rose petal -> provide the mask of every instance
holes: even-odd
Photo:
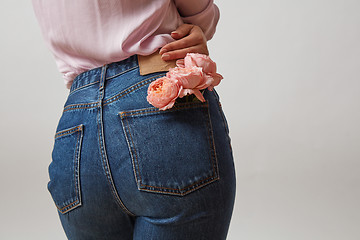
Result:
[[[166,75],[167,77],[172,79],[176,79],[180,82],[178,83],[183,86],[183,88],[193,89],[194,88],[198,88],[199,85],[203,85],[205,83],[206,79],[203,73],[201,68],[197,67],[185,68],[176,67],[171,69],[170,69],[168,73]]]
[[[182,90],[182,86],[179,85],[177,80],[172,79],[165,77],[163,77],[156,80],[149,85],[148,90],[147,101],[154,106],[160,109],[167,109],[173,106],[177,97],[179,96],[179,94]]]
[[[180,59],[176,61],[177,68],[178,67],[184,68],[185,66],[184,59]]]
[[[192,53],[188,53],[184,59],[185,68],[186,67],[191,67],[195,66],[200,67],[203,69],[203,72],[208,74],[211,73],[216,73],[216,63],[210,59],[210,57],[204,54]]]

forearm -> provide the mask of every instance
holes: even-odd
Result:
[[[220,15],[218,7],[214,4],[213,0],[173,0],[184,23],[196,25],[200,27],[204,33],[204,34],[209,41],[214,35],[219,18]]]

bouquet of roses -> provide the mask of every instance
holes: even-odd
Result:
[[[151,83],[148,88],[148,92],[147,101],[154,106],[161,110],[165,110],[173,107],[177,98],[181,98],[187,95],[194,94],[200,101],[204,102],[205,100],[200,90],[208,88],[211,91],[213,87],[218,85],[223,78],[220,74],[216,73],[216,63],[211,60],[209,56],[203,54],[193,53],[188,53],[185,58],[177,61],[176,63],[177,67],[173,68],[170,68],[166,76],[158,79]]]

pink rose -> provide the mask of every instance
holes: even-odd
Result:
[[[188,53],[184,59],[179,60],[176,62],[177,66],[186,68],[195,67],[201,67],[203,72],[204,72],[205,77],[208,78],[207,83],[208,89],[212,91],[213,87],[217,86],[223,78],[223,76],[217,73],[216,72],[216,64],[215,62],[211,60],[209,56],[203,54],[193,53]]]
[[[204,89],[208,87],[212,84],[213,80],[209,78],[206,77],[202,71],[202,68],[198,67],[192,67],[186,68],[177,67],[170,69],[166,76],[169,78],[173,79],[177,79],[184,89],[180,92],[179,97],[183,97],[187,95],[194,94],[195,94],[198,99],[204,102],[205,100],[202,95],[200,91],[200,90]]]
[[[147,93],[148,93],[147,100],[149,103],[158,108],[161,110],[165,110],[170,108],[174,105],[175,101],[179,95],[182,90],[182,86],[177,80],[168,78],[169,77],[163,77],[154,81],[149,85]]]
[[[165,77],[156,80],[149,85],[147,99],[149,103],[161,110],[165,110],[172,107],[179,96],[181,98],[187,95],[194,94],[200,101],[205,102],[205,99],[200,91],[207,88],[211,91],[214,87],[218,85],[223,78],[220,74],[216,73],[216,64],[207,55],[194,53],[188,53],[184,59],[181,59],[176,62],[177,67],[171,68]]]
[[[212,80],[207,80],[213,82],[209,85],[208,89],[211,91],[214,87],[218,85],[223,78],[224,77],[220,74],[216,73],[212,73],[208,74],[205,74],[207,78],[211,79]]]
[[[197,67],[201,67],[204,73],[208,74],[211,73],[216,73],[216,63],[210,59],[210,57],[204,54],[192,53],[188,53],[184,59],[184,67],[186,68],[195,66]]]
[[[185,66],[184,59],[178,59],[176,62],[176,66],[178,67],[185,68]]]
[[[185,68],[176,67],[174,68],[169,69],[169,71],[166,75],[168,78],[175,79],[179,80],[180,84],[186,89],[191,88],[196,88],[200,85],[203,85],[206,79],[205,78],[201,68],[197,67]]]

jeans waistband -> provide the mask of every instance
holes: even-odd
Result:
[[[115,77],[126,72],[136,68],[140,65],[138,65],[137,55],[134,55],[122,61],[111,63],[106,65],[106,73],[105,80],[107,80]],[[100,67],[93,69],[80,74],[75,78],[72,84],[70,89],[70,93],[76,90],[85,86],[90,85],[94,83],[99,82],[102,74],[103,67]]]

